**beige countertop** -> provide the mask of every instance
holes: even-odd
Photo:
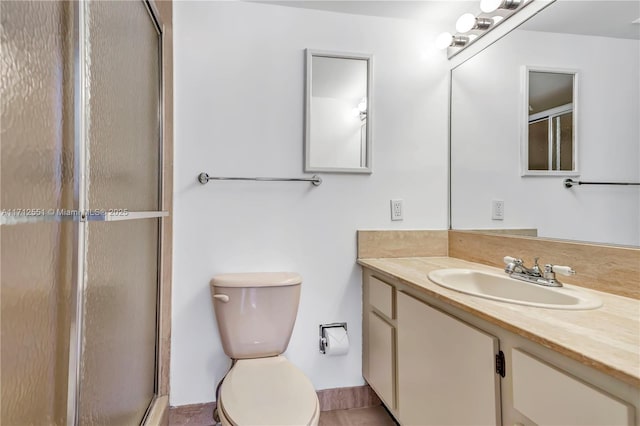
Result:
[[[640,300],[582,288],[580,290],[597,295],[603,302],[603,307],[593,310],[561,310],[540,308],[495,301],[465,294],[439,286],[428,279],[427,274],[433,270],[445,268],[469,268],[501,273],[501,269],[448,257],[417,257],[405,258],[358,259],[359,264],[375,271],[397,278],[407,285],[439,300],[475,315],[480,318],[537,343],[634,386],[640,386]],[[569,288],[577,286],[564,285]]]

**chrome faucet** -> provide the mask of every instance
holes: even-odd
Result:
[[[503,260],[506,265],[505,272],[512,278],[540,285],[552,287],[561,287],[562,283],[556,280],[556,272],[568,276],[576,273],[570,266],[564,266],[548,264],[543,265],[545,270],[541,271],[538,261],[538,256],[534,260],[534,264],[531,268],[527,268],[521,259],[514,258],[506,255]]]

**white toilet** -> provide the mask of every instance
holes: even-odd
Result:
[[[216,275],[211,281],[211,289],[216,317],[224,351],[233,361],[232,367],[222,382],[217,402],[217,409],[222,425],[253,426],[283,426],[287,425],[314,426],[318,424],[320,413],[319,402],[313,385],[302,372],[281,355],[287,348],[296,318],[302,280],[300,274],[285,272],[270,273],[245,273]]]

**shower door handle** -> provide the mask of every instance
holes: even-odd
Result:
[[[0,225],[6,226],[13,225],[46,222],[61,222],[65,221],[78,222],[85,222],[89,221],[94,222],[119,221],[158,218],[170,216],[168,211],[129,211],[125,209],[95,210],[90,209],[82,211],[59,209],[7,209],[0,212]]]
[[[97,221],[101,222],[114,221],[121,221],[143,219],[158,218],[170,216],[168,211],[129,211],[126,209],[111,209],[113,210],[92,212],[91,210],[85,212],[84,220],[89,221]]]

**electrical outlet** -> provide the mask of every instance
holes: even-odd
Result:
[[[502,200],[492,200],[492,219],[495,220],[504,220],[504,201]]]
[[[403,200],[401,199],[392,199],[390,203],[391,205],[391,220],[394,221],[399,221],[403,220]]]

